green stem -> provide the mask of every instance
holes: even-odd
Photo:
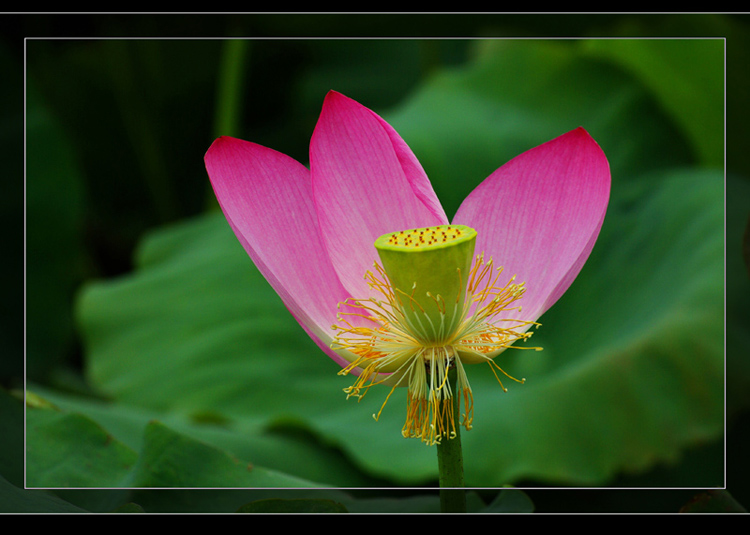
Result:
[[[214,137],[223,136],[238,136],[240,132],[240,123],[242,115],[245,84],[245,69],[250,46],[250,41],[242,39],[229,39],[223,43],[217,86],[217,92],[214,121]],[[218,210],[219,207],[209,181],[206,181],[207,210]]]
[[[444,437],[437,446],[441,509],[442,513],[466,513],[466,497],[464,488],[464,480],[463,461],[459,421],[460,423],[460,399],[456,387],[456,372],[453,368],[449,373],[449,380],[453,394],[453,414],[454,420],[448,428],[455,427],[455,434],[454,438]]]
[[[214,136],[218,137],[222,135],[235,136],[239,135],[240,121],[242,114],[242,105],[245,97],[244,93],[245,87],[245,69],[250,45],[249,41],[242,39],[231,39],[224,42],[221,60],[217,91],[216,113],[215,117]]]

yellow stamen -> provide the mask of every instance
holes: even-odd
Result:
[[[467,430],[471,429],[473,417],[473,397],[463,365],[467,363],[488,362],[502,389],[507,392],[496,371],[517,382],[525,382],[509,376],[492,359],[498,352],[512,346],[515,341],[528,339],[532,333],[527,330],[534,322],[500,318],[500,313],[521,308],[514,305],[525,293],[524,283],[514,284],[514,276],[505,284],[499,284],[502,268],[493,271],[492,260],[485,262],[483,256],[478,255],[468,275],[465,298],[454,302],[455,307],[461,302],[460,310],[453,311],[439,295],[432,298],[440,318],[458,312],[463,319],[449,332],[443,331],[449,323],[441,321],[441,326],[431,326],[439,335],[433,342],[425,341],[424,324],[433,322],[420,304],[410,295],[393,288],[384,270],[376,262],[374,272],[368,271],[365,277],[370,287],[381,295],[382,299],[349,299],[344,303],[360,312],[341,312],[338,317],[340,324],[333,327],[338,331],[331,348],[339,351],[353,353],[357,357],[339,374],[346,375],[359,368],[361,372],[352,386],[345,389],[348,397],[362,398],[372,385],[387,384],[392,388],[379,412],[373,416],[377,420],[395,388],[402,385],[407,385],[407,414],[402,433],[405,437],[419,438],[427,444],[437,444],[443,437],[455,437],[453,395],[462,397],[465,412],[459,421]],[[395,242],[409,242],[414,247],[421,236],[411,231],[390,235]],[[447,378],[450,368],[457,368],[456,392],[452,392]],[[350,318],[367,319],[369,326],[354,325]],[[422,236],[428,242],[435,239],[434,235]],[[459,269],[456,276],[463,277]]]

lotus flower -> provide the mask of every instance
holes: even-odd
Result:
[[[402,434],[433,444],[456,431],[451,428],[453,396],[463,397],[465,413],[461,424],[470,429],[474,402],[463,365],[484,362],[502,372],[493,359],[515,342],[527,340],[540,316],[568,289],[591,252],[603,222],[609,198],[610,176],[606,155],[582,127],[521,154],[492,173],[463,202],[450,222],[425,172],[412,152],[392,127],[371,110],[332,90],[326,97],[310,143],[310,170],[290,157],[260,145],[228,137],[217,138],[205,155],[206,168],[223,213],[245,250],[309,336],[341,367],[339,373],[357,375],[356,383],[345,390],[349,396],[362,397],[372,385],[407,386],[407,417]],[[455,393],[446,378],[451,367],[458,373]]]

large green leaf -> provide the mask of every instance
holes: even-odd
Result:
[[[116,487],[121,485],[135,463],[137,457],[135,452],[114,438],[88,417],[78,413],[70,413],[52,408],[30,407],[27,411],[27,447],[26,451],[27,485],[33,488],[56,487]]]
[[[117,488],[142,487],[313,487],[314,483],[286,475],[240,459],[207,443],[171,429],[162,423],[154,421],[145,424],[138,451],[121,442],[92,419],[79,412],[62,410],[44,401],[29,404],[27,411],[27,485],[32,488],[57,487],[104,487]],[[34,394],[28,394],[33,399],[39,399]]]
[[[724,162],[724,136],[706,135],[706,132],[722,132],[724,125],[724,51],[726,44],[723,38],[709,39],[668,39],[656,46],[650,41],[641,39],[591,40],[585,43],[593,53],[615,58],[617,62],[633,72],[652,92],[662,107],[684,131],[702,164],[718,167]]]
[[[619,473],[644,470],[656,464],[674,462],[686,448],[720,437],[723,429],[723,185],[721,172],[687,168],[696,159],[681,126],[662,113],[648,86],[611,61],[591,57],[574,43],[517,41],[487,43],[470,69],[441,73],[388,117],[421,159],[450,215],[463,197],[491,171],[515,154],[582,124],[597,139],[609,157],[613,173],[612,201],[601,237],[590,260],[569,292],[541,321],[543,325],[532,340],[545,348],[542,352],[507,351],[499,361],[508,372],[529,379],[526,385],[511,384],[505,395],[487,368],[468,369],[476,400],[475,429],[463,434],[467,480],[470,485],[494,486],[530,478],[543,482],[600,485]],[[124,278],[88,284],[79,301],[79,320],[86,344],[89,379],[118,406],[139,408],[196,419],[208,413],[226,422],[228,434],[252,431],[256,436],[298,427],[324,443],[341,449],[363,472],[400,484],[428,484],[436,475],[435,450],[400,437],[405,393],[395,392],[378,422],[371,420],[388,392],[375,389],[359,403],[345,401],[341,389],[350,383],[304,334],[250,262],[219,214],[156,231],[143,242],[133,274]],[[720,474],[695,474],[694,484],[721,484]],[[288,459],[267,457],[267,469],[288,468]],[[213,445],[236,456],[231,439]]]
[[[247,463],[211,446],[181,435],[158,423],[149,423],[144,434],[144,447],[130,485],[134,487],[297,487],[316,486],[312,483],[290,477]]]

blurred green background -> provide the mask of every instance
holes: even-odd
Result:
[[[12,262],[4,287],[10,303],[25,303],[25,317],[11,316],[2,329],[9,358],[2,359],[0,402],[2,511],[234,511],[251,502],[272,498],[315,498],[324,511],[335,502],[349,511],[437,511],[436,467],[434,450],[400,437],[404,400],[395,393],[379,422],[371,420],[387,393],[374,391],[363,402],[345,401],[342,389],[350,383],[308,339],[252,265],[216,207],[201,158],[216,135],[233,135],[274,148],[306,164],[309,139],[326,92],[334,88],[379,113],[395,127],[421,160],[449,216],[482,179],[515,155],[581,125],[605,149],[613,171],[612,200],[600,239],[578,280],[542,321],[534,341],[546,350],[503,355],[502,368],[529,381],[503,394],[487,368],[468,369],[477,404],[474,430],[463,434],[467,484],[483,488],[470,495],[471,510],[520,511],[678,511],[699,489],[725,486],[742,505],[750,502],[744,453],[748,415],[748,272],[741,253],[750,204],[746,99],[748,19],[734,16],[253,16],[110,16],[4,17],[3,60],[8,68],[3,135],[13,173],[25,175],[23,192],[13,179],[4,217],[26,226],[4,237],[14,260],[24,251],[26,264]],[[677,489],[665,491],[608,490],[499,492],[501,486],[560,488]],[[127,490],[131,489],[254,487],[271,490]],[[332,39],[326,37],[406,36],[445,38]],[[725,39],[625,39],[625,37],[721,37]],[[246,35],[250,40],[194,39]],[[581,39],[517,39],[552,35]],[[24,267],[26,290],[17,280]]]

